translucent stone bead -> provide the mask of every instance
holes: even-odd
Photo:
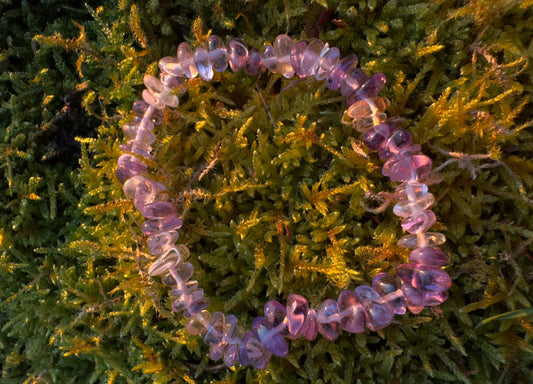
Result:
[[[314,340],[317,335],[317,325],[316,312],[313,308],[309,308],[303,324],[298,334],[308,340]]]
[[[268,321],[263,317],[256,317],[252,324],[252,331],[259,341],[272,353],[277,356],[282,357],[288,355],[288,346],[287,342],[280,332],[276,328],[272,328]]]
[[[303,77],[307,77],[315,75],[318,69],[323,56],[325,55],[328,50],[328,46],[320,40],[314,40],[310,42],[302,56],[301,61],[301,72]]]
[[[141,183],[143,184],[147,182],[147,179],[142,176],[138,175],[135,176],[127,180],[123,185],[123,190],[124,194],[130,199],[134,199],[136,191],[138,187]]]
[[[398,153],[403,150],[410,147],[412,143],[412,137],[407,130],[399,129],[394,131],[383,147],[378,152],[381,159],[387,159]]]
[[[197,313],[187,321],[186,330],[189,334],[194,336],[199,335],[203,338],[207,330],[206,325],[208,324],[210,317],[210,312],[204,310]]]
[[[138,124],[127,123],[122,126],[123,133],[126,139],[131,140],[135,139],[139,126]]]
[[[422,154],[413,154],[414,151],[409,149],[405,149],[392,157],[383,165],[382,172],[384,176],[388,176],[394,182],[415,182],[419,180],[423,180],[430,174],[432,163],[430,158]]]
[[[288,330],[291,335],[296,336],[302,328],[304,324],[307,314],[309,307],[308,301],[303,297],[299,295],[295,294],[290,294],[287,300],[286,307],[286,314],[288,322]]]
[[[204,297],[204,293],[202,289],[195,288],[187,292],[182,294],[172,301],[171,305],[172,311],[179,313],[183,311],[187,311],[197,302],[201,301]],[[189,313],[187,317],[191,317],[195,312],[193,314]]]
[[[148,270],[148,274],[151,276],[156,276],[168,273],[171,268],[174,268],[180,264],[183,260],[183,256],[177,247],[172,247],[164,253],[152,264]]]
[[[260,75],[264,70],[262,63],[262,57],[258,50],[254,48],[250,48],[244,69],[246,74],[250,76]]]
[[[394,315],[394,311],[391,305],[371,287],[367,286],[359,286],[354,291],[356,295],[366,312],[366,325],[371,331],[376,331],[385,327],[391,323]]]
[[[151,147],[146,145],[146,144],[141,143],[137,144],[133,139],[132,141],[128,141],[127,145],[123,144],[119,146],[119,149],[124,152],[134,153],[134,154],[147,159],[151,159],[152,158],[151,153]],[[118,177],[118,172],[117,175]]]
[[[201,78],[206,81],[211,81],[213,77],[213,70],[211,62],[209,59],[209,53],[205,48],[201,47],[197,47],[194,52],[193,59],[194,57],[194,63],[196,67]]]
[[[221,312],[215,312],[211,314],[211,315],[205,336],[203,338],[204,342],[208,345],[212,346],[220,343],[224,335],[225,321],[225,315]]]
[[[171,286],[175,287],[170,291],[171,295],[175,297],[179,297],[182,295],[194,290],[198,288],[198,282],[195,280],[191,280],[184,282],[181,279],[180,282],[177,286],[176,284],[175,275],[169,274],[163,278],[165,284]]]
[[[326,339],[331,341],[336,339],[339,335],[339,322],[332,319],[338,319],[339,315],[339,307],[337,302],[331,299],[327,299],[323,302],[322,302],[317,311],[317,318],[318,332],[323,335]]]
[[[362,136],[362,140],[365,145],[371,150],[378,150],[386,141],[390,136],[392,131],[392,127],[385,123],[381,123],[371,128],[365,132]]]
[[[170,93],[170,89],[166,88],[162,83],[160,79],[154,76],[150,75],[144,75],[144,83],[147,88],[143,93],[143,99],[148,103],[158,109],[163,109],[167,106],[174,108],[179,105],[179,101],[176,95]]]
[[[159,193],[165,190],[165,187],[161,184],[152,180],[145,179],[143,183],[136,184],[135,194],[133,198],[134,202],[134,205],[138,211],[141,211],[145,205],[150,204],[157,201]]]
[[[353,119],[357,119],[369,117],[380,112],[384,112],[390,105],[390,101],[388,99],[381,97],[376,97],[363,100],[358,100],[354,103],[349,105],[348,109],[346,111],[347,116]]]
[[[119,157],[118,162],[118,167],[116,173],[118,180],[123,184],[128,180],[136,176],[147,172],[147,166],[143,163],[135,156],[131,155],[124,154]]]
[[[177,58],[182,71],[185,76],[190,79],[195,78],[198,74],[198,70],[195,64],[193,51],[190,45],[186,42],[182,42],[178,47],[177,52]]]
[[[361,87],[357,92],[357,97],[362,98],[373,98],[377,96],[381,91],[386,83],[386,76],[382,73],[376,73],[370,77],[371,78],[359,87]]]
[[[265,320],[271,328],[277,327],[284,323],[287,316],[286,308],[282,304],[275,300],[271,300],[264,304],[264,316]],[[289,332],[284,329],[282,330],[285,335]]]
[[[358,63],[358,59],[356,55],[350,54],[340,61],[334,65],[327,77],[326,84],[329,89],[334,90],[339,89],[343,82],[346,76],[346,73],[352,70]]]
[[[171,90],[181,87],[179,92],[181,93],[185,93],[186,91],[186,87],[182,86],[184,85],[186,81],[184,77],[177,77],[173,75],[163,72],[161,72],[159,76],[160,79],[163,85],[167,88]]]
[[[424,232],[428,230],[437,220],[435,214],[430,210],[424,210],[415,212],[410,215],[406,217],[402,221],[401,225],[403,229],[410,233],[415,233]]]
[[[132,105],[132,111],[138,116],[143,116],[149,106],[149,104],[142,100],[136,100]]]
[[[142,93],[143,100],[155,108],[160,110],[164,109],[167,105],[163,102],[165,101],[160,100],[158,96],[148,90],[144,89]]]
[[[275,40],[273,45],[274,49],[274,53],[277,59],[277,63],[276,72],[282,75],[287,78],[292,78],[295,73],[290,63],[290,59],[292,48],[294,44],[293,40],[287,35],[283,34],[277,36]]]
[[[177,57],[163,57],[163,58],[159,60],[158,65],[160,70],[165,73],[178,77],[182,77],[186,76],[180,65],[180,62]]]
[[[244,336],[240,345],[239,350],[239,354],[238,358],[241,365],[245,366],[250,365],[257,369],[265,369],[271,357],[272,353],[249,331],[247,331]]]
[[[337,300],[339,311],[339,325],[344,330],[351,333],[360,333],[365,331],[366,318],[365,311],[354,292],[350,290],[342,290]]]
[[[215,35],[212,35],[207,39],[206,44],[207,49],[209,53],[209,59],[212,65],[213,70],[217,72],[221,72],[225,71],[228,66],[228,61],[225,44],[221,38]]]
[[[397,314],[402,315],[406,313],[406,303],[403,296],[401,292],[402,283],[400,279],[387,273],[380,273],[375,275],[372,281],[372,287],[377,293],[385,298],[389,303],[392,307],[396,315]]]
[[[153,219],[147,220],[143,223],[141,227],[141,231],[146,235],[150,235],[159,233],[166,232],[178,229],[184,224],[181,218],[175,217],[169,217],[161,219]]]
[[[361,68],[354,67],[348,72],[347,72],[345,77],[341,85],[340,89],[343,96],[347,97],[355,93],[368,81],[368,77],[365,72]]]
[[[326,52],[324,54],[318,65],[318,67],[315,73],[315,79],[319,81],[326,79],[338,61],[340,56],[340,52],[338,48],[332,47]]]
[[[227,54],[230,67],[233,72],[237,72],[245,66],[248,55],[248,50],[244,42],[240,39],[233,38],[228,41],[227,46]]]
[[[409,253],[409,261],[413,264],[434,266],[435,267],[441,267],[447,264],[449,260],[449,256],[439,248],[435,247],[422,247],[414,250]]]
[[[149,236],[146,241],[146,243],[148,250],[151,255],[159,255],[165,251],[169,248],[173,246],[179,237],[178,233],[174,231],[169,232],[165,232]]]
[[[308,42],[303,40],[294,44],[291,51],[290,59],[290,63],[296,75],[300,77],[304,77],[301,66],[303,56],[307,48]]]
[[[440,268],[425,265],[405,264],[397,266],[397,275],[403,282],[405,286],[414,288],[414,290],[406,290],[405,294],[406,300],[417,306],[432,306],[439,305],[447,299],[448,295],[447,291],[451,286],[451,280],[448,274]]]
[[[426,184],[415,182],[411,182],[409,183],[405,183],[398,185],[394,194],[395,199],[400,203],[407,204],[414,202],[421,206],[425,209],[432,205],[434,201],[434,195],[427,196],[423,198],[428,192],[428,188]],[[397,208],[400,212],[404,212],[405,206],[400,206]],[[399,216],[403,216],[404,215],[396,214]]]
[[[236,337],[237,332],[239,332],[237,324],[238,321],[235,315],[229,314],[231,315],[226,316],[224,326],[222,330],[222,336],[221,340],[217,343],[210,346],[210,358],[213,360],[217,360],[224,357],[225,363],[230,367],[234,365],[236,361],[237,355],[237,351],[234,347],[234,344],[237,342]]]
[[[276,73],[277,71],[277,64],[278,60],[276,56],[275,55],[274,48],[273,46],[269,44],[265,44],[265,46],[262,55],[262,61],[263,65],[266,69],[272,73]]]
[[[172,216],[176,216],[177,214],[176,208],[174,207],[172,203],[168,202],[161,201],[157,202],[143,206],[141,210],[141,214],[146,218],[151,219],[161,219]]]
[[[406,248],[416,248],[430,246],[438,246],[444,244],[445,240],[445,236],[441,233],[433,232],[423,232],[421,233],[406,235],[399,239],[398,246]]]

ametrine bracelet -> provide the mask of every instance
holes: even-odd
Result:
[[[448,261],[447,255],[437,247],[445,242],[444,234],[427,231],[436,221],[435,215],[429,208],[435,201],[424,182],[431,171],[431,160],[420,152],[420,146],[412,143],[411,134],[388,121],[384,112],[390,103],[378,95],[387,80],[382,73],[369,76],[357,66],[358,58],[353,54],[341,59],[339,50],[319,40],[294,42],[288,35],[278,35],[272,45],[266,43],[262,54],[256,48],[247,48],[241,39],[231,38],[226,44],[217,36],[211,36],[194,50],[185,42],[179,45],[176,57],[165,57],[159,61],[160,77],[144,75],[143,99],[133,103],[134,119],[122,127],[128,142],[120,147],[124,154],[119,157],[117,175],[125,194],[146,219],[141,227],[149,254],[159,257],[147,270],[151,276],[163,275],[162,282],[172,287],[172,311],[183,313],[188,320],[186,328],[190,334],[200,335],[210,348],[210,357],[215,360],[222,359],[229,368],[237,363],[264,369],[272,355],[285,356],[289,353],[286,339],[304,338],[312,341],[319,333],[328,340],[336,340],[341,330],[352,333],[380,330],[391,323],[395,314],[418,313],[425,307],[438,305],[446,300],[451,279],[442,268]],[[250,76],[258,75],[268,70],[290,79],[295,75],[301,78],[314,76],[318,80],[326,80],[327,88],[340,91],[347,99],[348,107],[344,114],[353,121],[353,127],[362,134],[363,143],[385,160],[381,173],[399,184],[393,196],[398,201],[392,212],[402,218],[401,227],[409,233],[397,241],[400,247],[410,248],[409,263],[398,265],[395,276],[383,272],[373,277],[372,287],[364,285],[353,290],[343,290],[336,300],[327,299],[313,310],[305,298],[295,293],[289,295],[285,305],[273,299],[264,305],[264,315],[254,318],[251,330],[245,330],[237,324],[237,316],[207,311],[209,300],[192,276],[194,267],[187,259],[189,252],[186,246],[177,243],[179,227],[184,223],[165,193],[163,185],[149,178],[147,166],[143,159],[152,159],[152,145],[155,141],[154,126],[162,123],[163,108],[179,106],[178,91],[185,89],[187,80],[199,76],[206,81],[211,81],[215,72],[223,72],[228,66],[235,72],[243,69]]]

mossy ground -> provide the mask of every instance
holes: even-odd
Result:
[[[232,383],[236,382],[287,383],[530,383],[533,364],[531,308],[533,232],[533,134],[532,1],[378,1],[156,1],[113,0],[80,2],[64,0],[0,2],[0,124],[2,135],[0,154],[4,176],[0,181],[0,291],[0,351],[3,383]],[[242,367],[227,369],[207,358],[207,346],[184,331],[185,319],[170,312],[168,289],[145,273],[151,259],[143,247],[138,214],[124,197],[114,174],[122,123],[129,119],[131,103],[141,95],[143,73],[157,73],[157,59],[172,54],[181,40],[199,45],[209,34],[240,37],[256,48],[283,32],[299,40],[319,37],[345,54],[356,53],[365,72],[384,72],[389,82],[382,94],[392,101],[387,114],[411,132],[438,171],[432,176],[438,222],[434,228],[446,234],[453,284],[449,300],[438,308],[397,318],[396,323],[377,333],[343,334],[337,341],[291,342],[288,359],[273,358],[265,372]],[[164,124],[157,129],[158,143],[150,171],[166,184],[185,221],[180,240],[190,248],[196,276],[212,302],[211,308],[237,314],[244,325],[262,313],[262,305],[269,299],[284,300],[290,292],[302,293],[314,304],[347,288],[370,282],[372,276],[406,261],[406,251],[394,245],[402,234],[398,219],[388,210],[376,214],[376,193],[393,191],[395,186],[379,174],[380,159],[366,154],[357,134],[342,118],[343,100],[319,82],[287,80],[271,74],[253,78],[229,72],[217,75],[212,83],[192,82],[177,111],[166,111]],[[518,312],[486,322],[491,317],[524,309]]]

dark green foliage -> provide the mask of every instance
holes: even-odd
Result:
[[[238,382],[291,383],[531,383],[533,356],[531,311],[533,219],[532,68],[533,3],[524,1],[311,1],[158,1],[110,0],[79,5],[78,1],[0,2],[0,112],[2,168],[0,215],[0,354],[3,383],[234,383]],[[436,309],[402,317],[383,331],[358,335],[343,334],[337,341],[292,341],[288,359],[273,358],[266,371],[240,368],[229,369],[209,360],[207,346],[184,330],[185,320],[169,311],[168,289],[145,273],[151,257],[144,252],[137,211],[124,197],[114,174],[122,125],[130,116],[131,103],[141,95],[143,73],[157,73],[157,59],[174,53],[180,40],[199,44],[210,34],[241,37],[256,48],[283,32],[298,39],[319,37],[345,54],[356,51],[366,72],[385,72],[389,81],[383,94],[392,101],[388,113],[409,130],[434,162],[437,229],[446,233],[453,285],[448,302]],[[235,313],[247,327],[268,299],[285,300],[291,291],[306,295],[314,305],[345,288],[368,282],[379,271],[391,271],[406,259],[406,251],[394,245],[403,233],[391,210],[376,214],[376,193],[395,189],[380,173],[378,156],[366,155],[357,133],[342,120],[343,100],[317,81],[291,81],[267,74],[257,79],[230,72],[218,75],[212,83],[192,82],[177,111],[166,111],[151,171],[167,186],[185,221],[180,240],[189,247],[197,278],[212,302],[211,309]]]

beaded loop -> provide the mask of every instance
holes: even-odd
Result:
[[[247,47],[242,40],[233,38],[225,44],[219,36],[210,36],[205,43],[194,50],[185,42],[178,46],[176,57],[164,57],[159,61],[160,77],[145,75],[143,99],[133,103],[134,119],[122,127],[128,143],[120,147],[126,153],[119,157],[116,173],[126,195],[146,219],[141,228],[147,239],[146,243],[149,254],[159,257],[148,269],[150,276],[162,276],[162,282],[171,287],[172,309],[188,318],[186,329],[191,335],[199,335],[210,348],[210,357],[215,360],[220,359],[229,367],[238,363],[264,370],[272,355],[285,356],[290,352],[286,339],[302,338],[313,341],[319,332],[327,340],[335,340],[342,332],[357,333],[380,330],[391,323],[395,314],[418,313],[428,306],[438,305],[446,300],[452,280],[442,268],[448,261],[448,257],[438,246],[445,242],[444,234],[427,231],[437,220],[430,208],[435,200],[424,181],[431,171],[431,160],[420,152],[420,146],[412,144],[411,134],[388,121],[384,112],[389,105],[388,100],[378,96],[386,81],[382,73],[369,76],[357,66],[358,58],[353,53],[341,59],[339,50],[319,40],[294,42],[289,36],[281,34],[271,44],[265,44],[263,51]],[[291,79],[294,75],[302,78],[314,76],[318,80],[325,80],[328,88],[340,91],[347,99],[346,116],[352,120],[354,128],[362,133],[362,139],[366,146],[385,160],[381,173],[400,184],[393,195],[396,201],[393,212],[402,219],[401,227],[409,233],[398,241],[398,246],[410,248],[409,264],[398,265],[395,276],[382,272],[373,278],[372,286],[360,286],[353,290],[343,290],[336,299],[326,299],[313,310],[305,298],[295,293],[290,294],[285,304],[272,300],[264,305],[264,315],[254,319],[251,330],[244,331],[234,315],[206,311],[209,301],[193,277],[194,266],[188,261],[189,251],[185,245],[176,243],[179,237],[177,230],[184,224],[175,207],[167,199],[164,186],[148,178],[146,165],[142,159],[151,159],[152,145],[155,141],[154,127],[163,121],[162,109],[179,105],[177,93],[184,90],[187,81],[197,76],[210,82],[215,72],[225,71],[228,66],[235,72],[243,69],[251,77],[267,70]]]

